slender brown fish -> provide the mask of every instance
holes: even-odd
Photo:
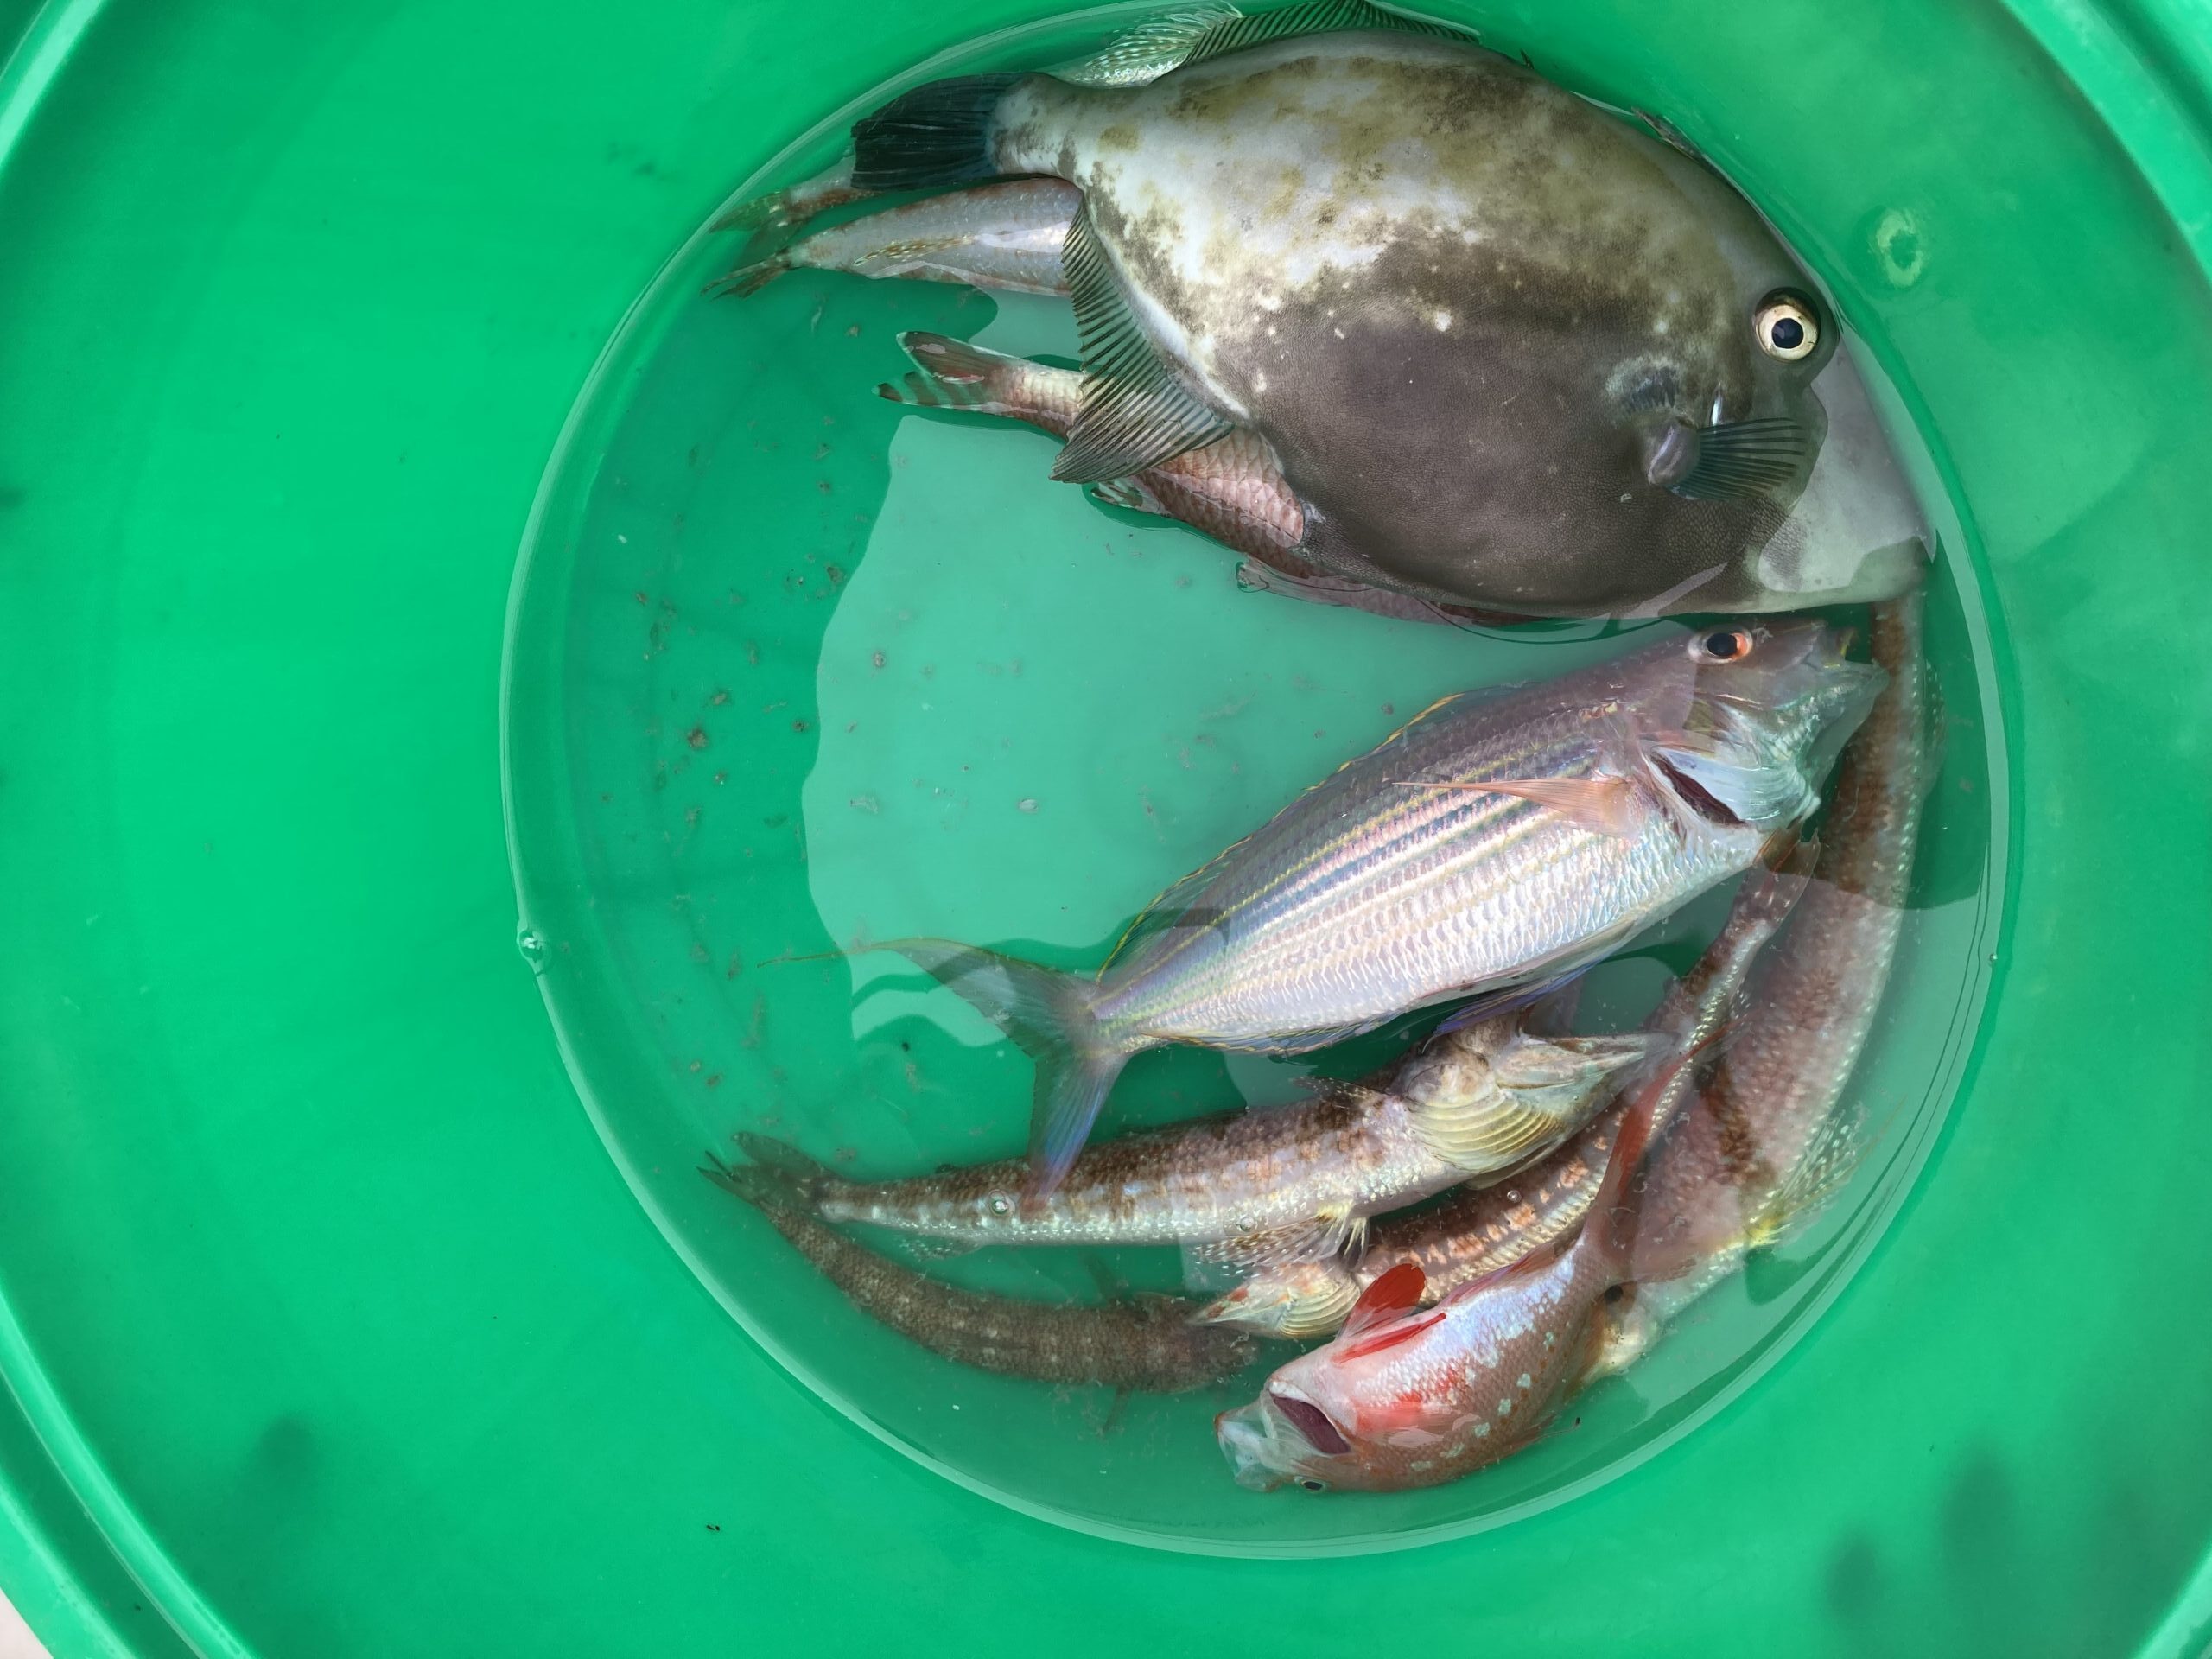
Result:
[[[956,1288],[888,1261],[817,1220],[780,1178],[763,1168],[716,1165],[702,1173],[752,1205],[861,1311],[941,1357],[988,1370],[1038,1381],[1160,1393],[1186,1392],[1235,1376],[1252,1357],[1250,1341],[1237,1332],[1191,1322],[1192,1305],[1174,1297],[1145,1294],[1095,1305],[1049,1305]]]
[[[1111,505],[1172,518],[1190,525],[1248,558],[1237,575],[1246,588],[1403,620],[1459,624],[1508,622],[1515,619],[1465,606],[1442,604],[1338,576],[1294,551],[1306,530],[1303,512],[1266,439],[1242,429],[1126,478],[1089,486],[1095,498]],[[899,381],[878,385],[879,396],[912,406],[959,410],[1017,420],[1065,440],[1082,407],[1083,372],[1014,357],[931,333],[914,331],[899,336],[915,368]]]
[[[861,1223],[961,1244],[1217,1245],[1226,1259],[1259,1262],[1338,1252],[1373,1217],[1478,1176],[1514,1167],[1575,1132],[1656,1044],[1643,1035],[1547,1039],[1529,1034],[1510,1015],[1440,1033],[1405,1060],[1381,1088],[1336,1084],[1300,1103],[1222,1115],[1126,1135],[1088,1148],[1051,1194],[1030,1196],[1027,1161],[1012,1160],[878,1184],[848,1181],[766,1137],[741,1134],[739,1144],[755,1162],[781,1168],[825,1221]]]

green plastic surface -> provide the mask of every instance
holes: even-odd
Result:
[[[1812,1334],[1695,1433],[1597,1491],[1475,1537],[1365,1559],[1255,1562],[1131,1548],[994,1504],[858,1432],[769,1359],[663,1242],[579,1109],[516,934],[499,799],[499,645],[513,555],[556,437],[624,310],[731,186],[849,96],[1038,8],[357,6],[331,10],[112,1],[0,15],[21,42],[0,74],[0,1363],[16,1404],[0,1417],[0,1582],[59,1654],[653,1654],[720,1650],[1341,1652],[1354,1645],[1677,1653],[2199,1653],[2212,1626],[2204,1173],[2209,682],[2198,642],[2212,353],[2207,32],[2201,12],[2153,4],[1769,6],[1471,7],[1490,39],[1672,118],[1744,182],[1834,289],[1924,435],[1976,557],[2007,768],[2003,946],[1965,1090],[1911,1200]]]

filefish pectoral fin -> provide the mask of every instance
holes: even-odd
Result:
[[[1122,479],[1230,435],[1233,423],[1185,386],[1146,334],[1131,309],[1113,260],[1099,236],[1088,206],[1075,217],[1063,250],[1062,262],[1076,314],[1084,378],[1082,404],[1052,475],[1063,482],[1094,483]]]

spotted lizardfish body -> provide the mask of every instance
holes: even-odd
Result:
[[[1209,1306],[1201,1317],[1276,1336],[1305,1338],[1338,1328],[1360,1294],[1390,1269],[1411,1263],[1425,1275],[1425,1298],[1434,1300],[1507,1267],[1567,1236],[1580,1225],[1607,1168],[1630,1103],[1624,1101],[1602,1114],[1555,1153],[1491,1185],[1466,1185],[1444,1203],[1409,1215],[1385,1217],[1368,1230],[1363,1248],[1332,1255],[1312,1255],[1261,1265],[1239,1286]],[[1806,884],[1802,849],[1783,871],[1755,870],[1745,878],[1722,931],[1688,975],[1671,987],[1639,1036],[1660,1053],[1695,1059],[1732,1016],[1752,963],[1778,930]],[[1654,1133],[1662,1133],[1694,1094],[1695,1067],[1685,1065],[1667,1085],[1670,1092],[1654,1112]]]
[[[1312,3],[1223,22],[1176,48],[1173,68],[1146,84],[1075,84],[1050,74],[975,75],[921,86],[855,125],[849,181],[858,189],[947,188],[1024,175],[1058,180],[1081,192],[1062,259],[1084,347],[1084,408],[1053,471],[1073,482],[1118,480],[1242,428],[1266,440],[1300,505],[1300,555],[1340,575],[1430,599],[1533,614],[1783,610],[1903,592],[1923,559],[1919,520],[1826,301],[1746,201],[1701,162],[1467,39],[1348,0]]]
[[[739,1137],[749,1158],[785,1169],[822,1218],[968,1244],[1226,1245],[1219,1253],[1239,1261],[1277,1261],[1335,1253],[1372,1216],[1537,1156],[1584,1124],[1653,1043],[1643,1036],[1545,1039],[1527,1033],[1514,1017],[1503,1016],[1436,1034],[1377,1089],[1342,1084],[1300,1103],[1220,1116],[1126,1135],[1085,1149],[1052,1194],[1030,1196],[1027,1164],[1019,1159],[878,1184],[847,1180],[758,1135]]]
[[[752,1205],[861,1310],[926,1349],[954,1361],[1014,1376],[1071,1385],[1095,1384],[1142,1392],[1174,1393],[1197,1389],[1232,1376],[1250,1361],[1252,1348],[1243,1334],[1191,1322],[1191,1306],[1177,1298],[1148,1294],[1095,1305],[1050,1305],[960,1289],[907,1268],[859,1245],[818,1219],[778,1175],[761,1168],[717,1165],[703,1173]]]
[[[1314,1049],[1423,1006],[1571,976],[1698,893],[1751,867],[1773,836],[1795,828],[1815,807],[1831,760],[1883,683],[1881,671],[1845,660],[1843,635],[1817,621],[1768,628],[1730,627],[1672,639],[1548,683],[1447,698],[1331,776],[1148,907],[1096,978],[1061,973],[944,939],[889,942],[997,1022],[1038,1062],[1031,1160],[1040,1191],[1059,1184],[1121,1068],[1137,1052],[1171,1044],[1281,1053]]]

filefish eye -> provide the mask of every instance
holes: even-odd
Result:
[[[1755,647],[1756,640],[1751,631],[1740,628],[1717,630],[1694,639],[1691,644],[1690,653],[1694,660],[1709,663],[1725,663],[1737,661],[1749,655]]]
[[[1760,348],[1769,355],[1783,361],[1796,361],[1811,354],[1820,343],[1820,327],[1809,302],[1786,291],[1777,291],[1762,302],[1754,316],[1754,333]]]
[[[1323,1492],[1328,1490],[1327,1483],[1310,1477],[1302,1478],[1298,1482],[1301,1488],[1311,1492]]]

